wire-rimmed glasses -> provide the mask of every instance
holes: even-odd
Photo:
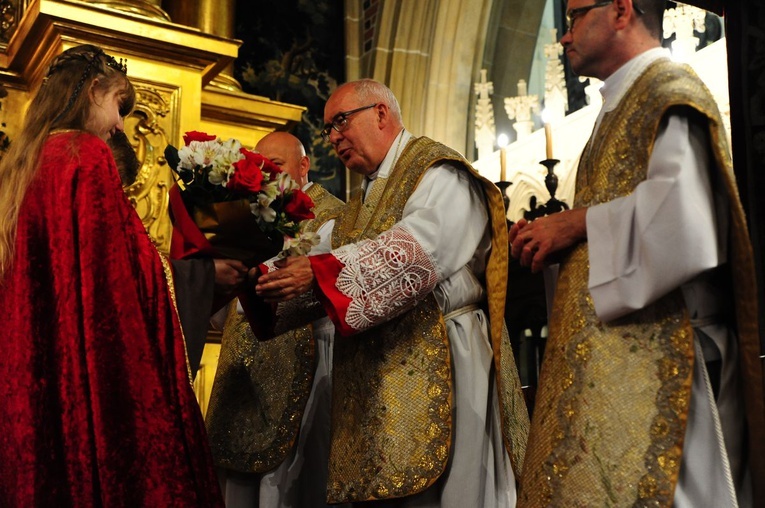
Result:
[[[324,126],[320,133],[325,142],[329,142],[329,139],[332,129],[338,132],[344,131],[348,125],[348,118],[352,115],[361,111],[372,108],[378,105],[378,103],[360,107],[355,109],[338,113],[333,117],[332,121]]]

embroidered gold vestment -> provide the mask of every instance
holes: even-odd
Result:
[[[310,325],[300,326],[266,341],[261,341],[256,338],[245,316],[237,313],[235,301],[231,306],[225,324],[219,361],[206,418],[209,439],[216,466],[243,472],[263,473],[274,469],[284,461],[296,441],[313,381],[315,368],[314,341]],[[315,182],[305,191],[313,201],[315,218],[303,225],[305,231],[317,231],[319,227],[339,213],[344,203]]]
[[[587,243],[580,243],[562,260],[527,453],[518,506],[671,506],[680,467],[689,403],[694,358],[693,335],[682,294],[676,289],[645,308],[606,324],[597,318],[588,289],[589,264]],[[630,194],[646,176],[649,159],[660,122],[670,108],[692,109],[706,121],[719,173],[711,177],[726,188],[730,197],[730,262],[733,268],[742,369],[753,382],[746,395],[751,427],[754,449],[762,458],[762,380],[759,365],[756,303],[752,254],[732,172],[723,125],[712,96],[690,69],[661,59],[647,68],[614,111],[605,114],[596,138],[588,142],[578,169],[575,207],[588,207]]]
[[[431,293],[409,311],[382,324],[345,339],[337,338],[334,347],[332,430],[328,487],[328,502],[352,502],[408,496],[422,491],[434,483],[445,469],[449,456],[452,431],[453,396],[449,341],[443,317],[434,297]],[[387,178],[378,178],[364,203],[360,194],[353,198],[336,222],[332,238],[333,249],[365,239],[375,238],[401,220],[405,205],[428,168],[440,162],[451,162],[481,182],[486,197],[492,230],[492,250],[486,270],[487,303],[502,419],[503,435],[516,475],[520,473],[528,428],[528,416],[504,323],[504,304],[508,255],[507,234],[503,202],[499,190],[477,174],[463,157],[445,146],[423,137],[410,140]]]

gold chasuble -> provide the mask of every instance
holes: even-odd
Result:
[[[333,362],[332,431],[327,499],[332,503],[352,502],[408,496],[423,491],[434,483],[444,471],[450,454],[453,402],[450,350],[444,319],[432,293],[411,310],[382,324],[347,338],[336,337]],[[478,175],[457,152],[422,136],[409,141],[387,179],[378,178],[364,202],[360,194],[350,201],[344,213],[337,218],[332,239],[333,249],[362,240],[375,238],[401,220],[405,205],[427,169],[435,164],[448,161],[470,173],[484,188],[492,230],[492,249],[486,271],[487,303],[502,419],[503,436],[517,477],[522,464],[528,427],[528,418],[513,357],[504,327],[504,304],[508,255],[507,232],[503,204],[499,190],[491,183]]]
[[[264,342],[256,338],[245,316],[236,312],[236,302],[232,302],[226,321],[222,339],[220,356],[206,418],[209,439],[216,466],[247,473],[265,473],[277,467],[285,460],[295,443],[313,382],[315,367],[314,342],[310,325],[301,326]],[[317,231],[320,226],[337,215],[345,204],[315,182],[305,191],[313,201],[315,218],[305,224],[304,231]],[[299,323],[306,323],[310,319],[303,319]]]
[[[690,398],[694,357],[693,334],[681,292],[677,289],[645,308],[606,324],[597,318],[588,288],[588,244],[580,243],[562,262],[550,321],[550,333],[542,369],[518,507],[562,506],[671,506],[680,466]],[[762,458],[763,403],[752,254],[745,223],[731,169],[725,133],[715,102],[691,69],[663,60],[653,63],[625,95],[615,110],[605,115],[596,138],[587,144],[578,169],[575,207],[588,207],[630,194],[646,176],[648,162],[660,122],[670,108],[693,109],[707,124],[718,172],[710,177],[728,191],[731,205],[730,266],[734,282],[742,370],[750,381],[746,386],[751,452]]]

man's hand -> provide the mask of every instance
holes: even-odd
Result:
[[[314,279],[310,262],[306,256],[290,257],[277,261],[276,265],[281,269],[260,276],[255,287],[256,292],[266,303],[276,303],[290,300],[311,289]]]
[[[586,225],[586,208],[578,208],[557,213],[537,219],[531,222],[522,219],[512,226],[509,232],[509,242],[511,246],[511,255],[516,258],[520,258],[521,265],[530,266],[532,272],[538,272],[549,262],[551,257],[559,252],[572,246],[587,238]]]
[[[246,280],[248,269],[243,263],[237,260],[229,259],[214,259],[215,275],[214,283],[216,293],[223,295],[230,295],[242,286]]]

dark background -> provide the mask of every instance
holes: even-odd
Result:
[[[319,133],[323,125],[323,107],[331,91],[345,80],[344,67],[345,62],[343,4],[339,1],[321,2],[290,0],[238,0],[236,6],[235,37],[243,41],[234,69],[234,75],[247,93],[264,96],[270,99],[306,107],[302,122],[292,131],[303,143],[312,162],[309,178],[319,183],[341,199],[345,199],[345,170],[328,143],[324,143]]]

